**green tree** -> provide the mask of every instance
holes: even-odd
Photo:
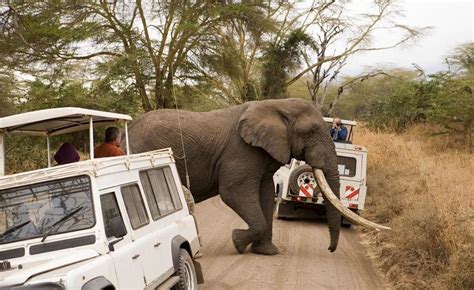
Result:
[[[254,8],[259,6],[248,2],[238,2],[234,3],[201,1],[144,1],[126,2],[120,1],[74,2],[62,3],[51,1],[27,3],[19,2],[9,2],[1,4],[0,24],[5,28],[0,46],[8,50],[18,68],[37,77],[44,71],[51,82],[51,77],[66,79],[70,78],[71,70],[80,66],[86,82],[102,80],[112,85],[101,88],[123,89],[130,93],[129,87],[133,86],[134,92],[140,100],[144,111],[153,109],[174,106],[172,92],[175,84],[181,85],[195,76],[196,72],[193,65],[192,58],[198,47],[211,46],[209,42],[222,23],[226,23],[232,19],[257,19],[252,15]]]
[[[464,70],[469,74],[474,74],[474,42],[469,42],[471,43],[466,43],[458,46],[454,50],[447,58],[448,64],[453,64],[457,69]]]
[[[298,68],[302,61],[302,55],[304,47],[315,47],[315,44],[312,38],[307,34],[301,30],[296,30],[291,32],[283,42],[271,44],[266,53],[263,63],[263,80],[262,89],[264,98],[287,98],[287,86],[286,82],[290,72],[291,72]]]
[[[436,94],[432,97],[430,109],[427,114],[430,122],[442,124],[446,131],[438,133],[447,133],[453,135],[457,135],[462,138],[469,147],[472,152],[473,148],[473,140],[472,140],[474,120],[474,78],[472,74],[466,77],[458,77],[448,74],[439,74],[432,77],[440,79],[441,84]]]

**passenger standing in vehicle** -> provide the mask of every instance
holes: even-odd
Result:
[[[343,126],[340,118],[334,118],[333,122],[332,127],[330,130],[330,134],[333,140],[336,141],[345,141],[348,133],[347,128],[344,126]]]
[[[95,148],[94,153],[94,158],[98,158],[106,157],[121,156],[126,154],[121,150],[120,146],[121,140],[121,135],[120,130],[116,127],[108,127],[105,132],[105,142]]]
[[[73,145],[68,142],[64,142],[66,143],[63,143],[54,156],[54,160],[56,161],[58,165],[68,164],[70,163],[77,162],[80,160],[80,156]]]

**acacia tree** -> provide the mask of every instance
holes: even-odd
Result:
[[[450,69],[450,71],[453,66],[457,71],[454,72],[462,71],[468,74],[474,74],[474,42],[469,42],[460,45],[456,47],[452,53],[445,59]]]
[[[237,104],[253,100],[259,100],[262,96],[262,91],[260,83],[261,74],[260,65],[264,49],[268,44],[268,36],[278,30],[278,23],[275,19],[276,12],[289,5],[284,1],[256,1],[255,3],[237,7],[234,11],[239,17],[230,18],[217,27],[213,35],[209,35],[206,45],[200,47],[193,57],[193,68],[196,72],[194,80],[198,81],[202,87],[211,87],[210,93],[220,97],[227,104]]]
[[[229,103],[237,103],[263,98],[286,97],[286,87],[309,73],[311,80],[309,86],[313,101],[318,107],[323,103],[325,94],[320,92],[330,80],[334,80],[348,57],[358,52],[374,50],[381,48],[367,46],[370,36],[381,27],[382,19],[387,19],[393,0],[374,1],[373,7],[378,8],[377,13],[363,15],[359,21],[351,20],[345,9],[350,1],[313,1],[310,6],[291,1],[165,1],[139,0],[132,2],[102,0],[98,2],[70,2],[66,3],[46,2],[23,3],[9,2],[0,4],[0,20],[3,36],[0,40],[0,48],[7,52],[11,60],[9,67],[44,79],[47,85],[59,85],[67,78],[93,84],[93,94],[132,92],[137,95],[144,111],[173,106],[172,90],[176,83],[182,88],[201,90]],[[397,28],[412,32],[405,38],[386,48],[401,44],[416,35],[416,31],[398,24]],[[307,64],[301,69],[302,56]],[[342,42],[344,49],[335,49]]]
[[[18,59],[23,59],[28,65],[24,67],[37,74],[39,67],[61,71],[65,64],[69,69],[78,63],[87,64],[81,68],[88,68],[87,75],[91,80],[107,82],[109,88],[126,88],[133,86],[142,103],[142,107],[146,111],[156,108],[168,107],[172,105],[172,88],[176,79],[183,79],[190,65],[189,56],[194,49],[204,44],[206,37],[212,34],[222,21],[246,16],[237,7],[254,5],[245,3],[229,4],[222,2],[196,1],[144,1],[138,0],[132,3],[121,1],[102,1],[96,2],[57,3],[53,2],[20,4],[13,2],[2,7],[3,14],[2,25],[9,28],[4,33],[5,44],[15,39],[21,47],[10,47]]]
[[[351,1],[325,0],[327,1],[313,1],[311,5],[281,1],[277,4],[273,1],[262,1],[263,11],[261,18],[273,21],[275,29],[261,30],[258,38],[242,37],[253,33],[249,26],[241,25],[236,29],[228,29],[219,43],[206,51],[214,65],[205,66],[208,78],[219,91],[234,103],[261,98],[279,98],[287,96],[286,88],[302,77],[308,78],[308,87],[313,103],[320,108],[325,101],[328,85],[335,80],[347,62],[354,54],[392,48],[403,44],[418,37],[421,31],[396,23],[397,9],[393,0],[373,1],[371,10],[356,16],[349,13]],[[370,45],[370,41],[374,34],[383,29],[392,33],[403,32],[398,40],[380,47]],[[383,73],[376,71],[357,76],[353,82]],[[333,109],[347,84],[340,85],[341,93],[334,97],[330,106]],[[245,71],[259,72],[256,76],[260,78],[249,82]],[[249,86],[253,94],[249,99],[248,92]],[[223,81],[222,75],[230,76]],[[305,60],[305,66],[301,65],[301,60]],[[251,68],[243,71],[242,67]]]
[[[288,86],[295,82],[303,76],[307,76],[307,86],[313,102],[320,109],[325,102],[328,85],[335,80],[340,72],[351,57],[358,53],[394,48],[417,38],[423,29],[415,29],[396,22],[399,11],[394,0],[378,0],[372,1],[371,10],[357,15],[348,13],[352,1],[338,1],[334,0],[318,1],[314,0],[309,7],[304,8],[302,12],[289,21],[285,29],[290,30],[298,29],[311,36],[315,44],[314,46],[307,46],[303,56],[307,65],[284,84]],[[371,44],[371,38],[380,31],[384,31],[400,35],[399,39],[381,46],[375,46]],[[371,72],[358,76],[355,79],[362,79],[380,74],[380,72]],[[334,107],[342,92],[333,99],[332,108]]]

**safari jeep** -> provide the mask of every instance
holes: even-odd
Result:
[[[275,217],[280,218],[314,217],[314,213],[320,210],[324,210],[323,201],[323,197],[314,178],[311,167],[304,162],[292,158],[291,163],[281,167],[275,174],[274,178],[276,197]],[[352,144],[353,133],[356,121],[342,120],[342,124],[347,128],[348,132],[346,140],[335,141],[335,146],[337,155],[340,178],[340,197],[342,204],[351,210],[356,213],[364,208],[367,188],[366,183],[367,151],[364,147]],[[324,118],[328,126],[328,131],[333,122],[333,118]],[[343,219],[343,225],[350,226],[349,222]]]
[[[89,128],[90,134],[90,160],[55,166],[37,170],[0,177],[0,289],[171,289],[197,289],[197,284],[203,282],[201,267],[194,259],[200,248],[194,217],[189,213],[171,150],[165,149],[139,154],[130,154],[128,147],[127,122],[131,120],[130,116],[76,108],[58,108],[16,115],[0,119],[0,153],[4,152],[4,135],[18,133],[47,136],[48,142],[48,159],[50,159],[49,138],[56,135]],[[124,156],[93,159],[93,123],[112,124],[124,122],[127,152]],[[1,168],[3,174],[3,153]]]

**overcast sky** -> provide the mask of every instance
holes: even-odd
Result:
[[[367,70],[367,66],[376,67],[390,67],[413,68],[412,63],[415,63],[428,73],[432,73],[447,69],[443,60],[457,45],[468,42],[474,42],[474,0],[399,0],[398,4],[405,12],[405,18],[401,18],[400,22],[411,26],[420,27],[432,26],[425,36],[416,43],[406,47],[377,52],[372,52],[356,56],[349,62],[342,73],[345,75],[355,75]],[[377,45],[377,41],[383,41],[384,35],[377,35],[373,43]]]

